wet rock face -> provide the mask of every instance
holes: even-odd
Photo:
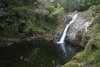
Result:
[[[89,40],[89,36],[87,34],[89,30],[88,31],[89,24],[90,26],[90,21],[87,21],[84,19],[79,15],[77,19],[75,20],[73,24],[71,24],[66,34],[67,34],[66,37],[65,42],[66,42],[77,45],[84,46],[85,46],[86,42]]]
[[[60,32],[59,34],[54,36],[52,41],[55,42],[59,41],[62,35],[65,28],[65,26]],[[72,19],[72,17],[68,16],[67,16],[64,21],[63,23],[64,27],[65,25],[69,24],[69,23]]]

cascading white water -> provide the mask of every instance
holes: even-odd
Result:
[[[64,45],[64,41],[66,36],[66,33],[70,25],[75,21],[78,16],[78,14],[76,14],[72,17],[72,21],[69,21],[71,22],[67,25],[66,26],[62,35],[60,39],[61,40],[57,42],[59,45],[60,43],[60,45],[66,55],[66,50]]]
[[[60,41],[56,42],[59,43],[64,43],[65,37],[66,37],[66,33],[70,25],[74,22],[78,15],[79,14],[75,14],[72,18],[72,21],[66,26],[64,31],[61,37]]]

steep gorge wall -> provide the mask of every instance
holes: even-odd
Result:
[[[93,12],[91,10],[93,8],[91,8],[86,11],[77,13],[79,14],[78,17],[74,22],[75,23],[72,23],[68,29],[67,33],[65,34],[67,34],[66,37],[66,42],[69,43],[76,45],[85,46],[85,45],[89,39],[90,37],[88,34],[90,30],[89,31],[89,26],[90,26],[93,20],[92,14]]]
[[[72,60],[67,63],[63,66],[61,67],[99,67],[100,65],[100,57],[99,59],[100,55],[100,52],[99,54],[100,50],[100,29],[99,31],[100,25],[100,19],[99,21],[100,15],[100,5],[96,6],[92,6],[90,10],[90,12],[91,11],[93,12],[91,13],[93,18],[94,18],[91,25],[89,26],[89,30],[88,34],[90,37],[90,38],[85,47],[85,49],[81,52],[77,53],[72,59]],[[84,14],[89,11],[88,9],[87,11],[83,12],[83,14]],[[85,17],[83,18],[89,18],[89,16]]]

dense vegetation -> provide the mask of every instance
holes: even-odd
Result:
[[[84,12],[92,6],[94,5],[96,6],[92,8],[94,9],[90,9],[92,17],[94,18],[90,27],[88,34],[90,37],[90,39],[86,45],[84,50],[75,55],[75,57],[73,57],[71,61],[64,65],[64,67],[99,67],[100,65],[100,30],[99,31],[100,25],[100,0],[62,0],[64,1],[60,0],[0,0],[0,47],[2,43],[4,43],[8,44],[9,41],[13,42],[20,41],[20,39],[22,39],[27,38],[32,36],[36,38],[43,38],[49,40],[50,40],[54,37],[53,36],[57,35],[59,30],[63,27],[64,23],[62,22],[66,19],[62,19],[67,16],[64,15],[67,15],[67,12],[74,11],[83,11],[83,14],[85,14]],[[91,14],[89,13],[88,13],[86,14]]]
[[[60,14],[61,11],[62,13],[63,9],[59,4],[56,4],[52,2],[46,2],[46,4],[41,3],[37,2],[33,2],[32,4],[28,5],[24,5],[24,2],[27,3],[24,1],[22,2],[15,0],[11,1],[6,0],[2,1],[1,2],[1,18],[2,18],[1,20],[3,24],[1,24],[0,28],[5,30],[7,29],[15,31],[17,29],[19,30],[19,34],[21,31],[21,33],[25,31],[25,30],[28,31],[31,29],[31,31],[35,31],[37,29],[38,32],[38,28],[34,29],[35,27],[39,27],[39,25],[41,29],[51,30],[49,28],[51,26],[48,26],[48,29],[47,26],[48,25],[51,25],[58,24],[57,21],[58,17],[56,16]]]
[[[87,9],[92,5],[96,5],[100,3],[100,0],[62,0],[64,1],[60,0],[54,0],[60,3],[65,9],[67,11],[73,11],[74,10],[83,11]]]
[[[43,39],[44,37],[49,36],[48,38],[51,38],[56,32],[62,21],[62,19],[61,19],[64,13],[64,11],[63,7],[60,6],[60,4],[56,3],[55,2],[50,0],[46,1],[38,0],[28,0],[30,1],[26,0],[0,0],[0,31],[1,39],[7,40],[7,36],[10,41],[12,36],[13,39],[11,40],[18,38],[18,39],[21,38],[25,38],[26,36],[30,37],[28,36],[32,36],[35,34],[33,33],[41,34],[43,37],[44,35]],[[52,32],[53,31],[55,32]]]

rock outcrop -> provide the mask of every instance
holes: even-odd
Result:
[[[74,45],[76,45],[83,46],[83,48],[89,39],[91,37],[87,34],[90,32],[89,27],[91,24],[93,20],[92,13],[91,9],[90,11],[91,7],[89,10],[83,12],[79,12],[78,18],[75,20],[73,24],[71,24],[66,34],[67,34],[66,37],[65,42],[70,43]]]

